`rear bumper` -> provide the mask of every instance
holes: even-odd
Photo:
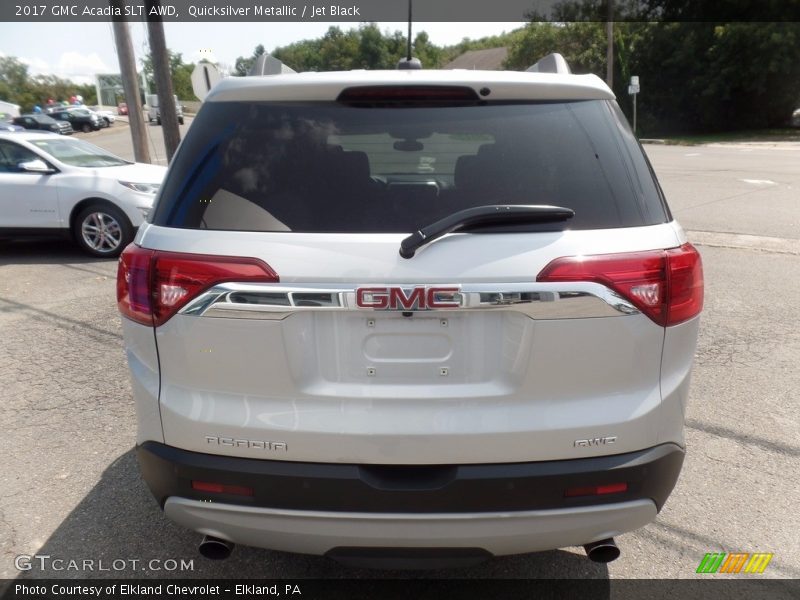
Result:
[[[388,466],[285,462],[247,459],[195,453],[148,441],[137,448],[142,475],[169,518],[193,530],[237,543],[288,551],[323,554],[337,547],[384,547],[388,541],[399,547],[477,547],[499,555],[582,544],[636,529],[653,520],[677,481],[684,457],[683,448],[669,443],[639,452],[575,460],[480,465]],[[566,497],[564,491],[570,488],[605,485],[625,482],[629,488],[624,492],[601,495]],[[192,480],[252,488],[252,497],[193,490]]]
[[[457,549],[481,550],[496,556],[546,550],[582,544],[615,536],[644,526],[656,517],[657,511],[653,501],[643,500],[580,508],[515,512],[415,514],[300,511],[220,504],[170,497],[165,504],[165,513],[172,520],[192,530],[243,545],[307,554],[335,554],[343,549],[396,548],[431,548],[452,550]]]
[[[137,448],[142,475],[161,506],[171,497],[263,508],[317,511],[396,513],[442,513],[547,510],[642,500],[652,501],[659,511],[677,481],[684,457],[684,450],[675,444],[665,444],[637,452],[584,459],[524,463],[414,466],[289,462],[238,458],[192,452],[153,442],[146,442]],[[603,495],[565,497],[565,489],[626,482],[628,491]],[[192,489],[192,480],[252,488],[253,496],[203,492]]]

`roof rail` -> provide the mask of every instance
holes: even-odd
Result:
[[[571,72],[569,65],[561,54],[557,53],[552,53],[546,56],[545,56],[533,65],[528,68],[526,72],[554,73],[561,74],[570,74]]]

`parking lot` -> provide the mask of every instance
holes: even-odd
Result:
[[[800,514],[796,503],[800,478],[800,402],[800,328],[797,324],[800,292],[800,146],[786,143],[701,146],[645,146],[674,212],[702,253],[706,279],[706,298],[687,420],[688,455],[677,487],[655,523],[618,539],[622,557],[606,566],[589,562],[580,547],[497,559],[469,569],[418,574],[424,576],[483,578],[690,578],[706,552],[770,552],[775,554],[763,577],[800,578]],[[139,477],[134,454],[135,420],[115,301],[115,262],[89,259],[66,241],[46,242],[0,242],[0,411],[4,481],[0,496],[0,577],[18,577],[15,556],[38,553],[68,560],[127,561],[122,570],[94,571],[33,569],[24,576],[47,577],[122,576],[276,578],[398,577],[398,572],[353,571],[321,557],[297,556],[238,546],[228,561],[210,562],[196,554],[200,537],[166,521]],[[113,128],[81,136],[126,158],[132,158],[127,125],[118,122]],[[165,157],[158,126],[149,130],[155,161]],[[166,570],[167,559],[193,561],[191,570]]]
[[[128,117],[124,116],[118,118],[111,127],[87,134],[79,133],[73,135],[99,145],[117,155],[128,160],[134,160]],[[153,164],[166,165],[167,159],[161,126],[154,122],[148,123],[146,113],[144,113],[145,129],[151,161]],[[179,126],[182,138],[186,133],[193,119],[192,115],[185,115],[185,124]]]

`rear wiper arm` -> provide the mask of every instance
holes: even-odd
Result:
[[[505,223],[536,223],[564,221],[573,217],[575,212],[568,208],[546,205],[485,205],[461,210],[420,229],[402,241],[399,252],[401,257],[408,259],[412,258],[417,250],[424,245],[449,233],[474,226],[481,225]]]

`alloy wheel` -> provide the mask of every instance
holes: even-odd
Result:
[[[115,250],[120,246],[123,236],[123,231],[121,226],[117,220],[107,213],[98,211],[88,214],[84,219],[81,225],[81,233],[83,240],[88,247],[98,252],[105,253],[109,253]]]

